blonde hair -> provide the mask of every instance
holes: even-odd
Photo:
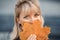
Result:
[[[25,15],[29,10],[33,9],[36,13],[37,12],[41,13],[39,4],[38,0],[18,0],[18,2],[16,4],[15,9],[14,22],[14,28],[12,34],[12,36],[15,36],[11,39],[14,39],[16,37],[17,33],[18,29],[17,31],[18,26],[17,22],[17,18],[19,18],[20,14],[23,12]]]

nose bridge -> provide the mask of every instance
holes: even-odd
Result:
[[[34,19],[33,15],[31,18],[32,22]]]
[[[32,15],[30,22],[33,22],[34,18]]]
[[[31,19],[33,22],[34,18],[33,15]]]

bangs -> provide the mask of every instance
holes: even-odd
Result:
[[[41,14],[41,12],[40,8],[33,4],[34,3],[29,2],[29,4],[27,3],[22,4],[19,8],[16,9],[18,15],[17,16],[21,14],[23,16],[30,14],[33,12],[33,13],[37,13]]]
[[[36,5],[31,4],[31,6],[27,4],[25,5],[21,8],[23,10],[20,10],[20,13],[24,16],[29,14],[34,13],[34,14],[37,13],[41,14],[40,9],[35,6]]]

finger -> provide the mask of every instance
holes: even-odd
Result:
[[[35,34],[31,34],[28,38],[27,40],[36,40],[36,35]]]

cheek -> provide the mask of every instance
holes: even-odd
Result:
[[[39,20],[41,23],[43,27],[44,24],[44,20],[42,16],[37,16],[39,17],[35,18],[35,20]]]
[[[41,20],[41,17],[39,16],[37,17],[35,17],[34,20]]]
[[[24,19],[24,18],[20,21],[25,22],[30,22],[30,19]]]

